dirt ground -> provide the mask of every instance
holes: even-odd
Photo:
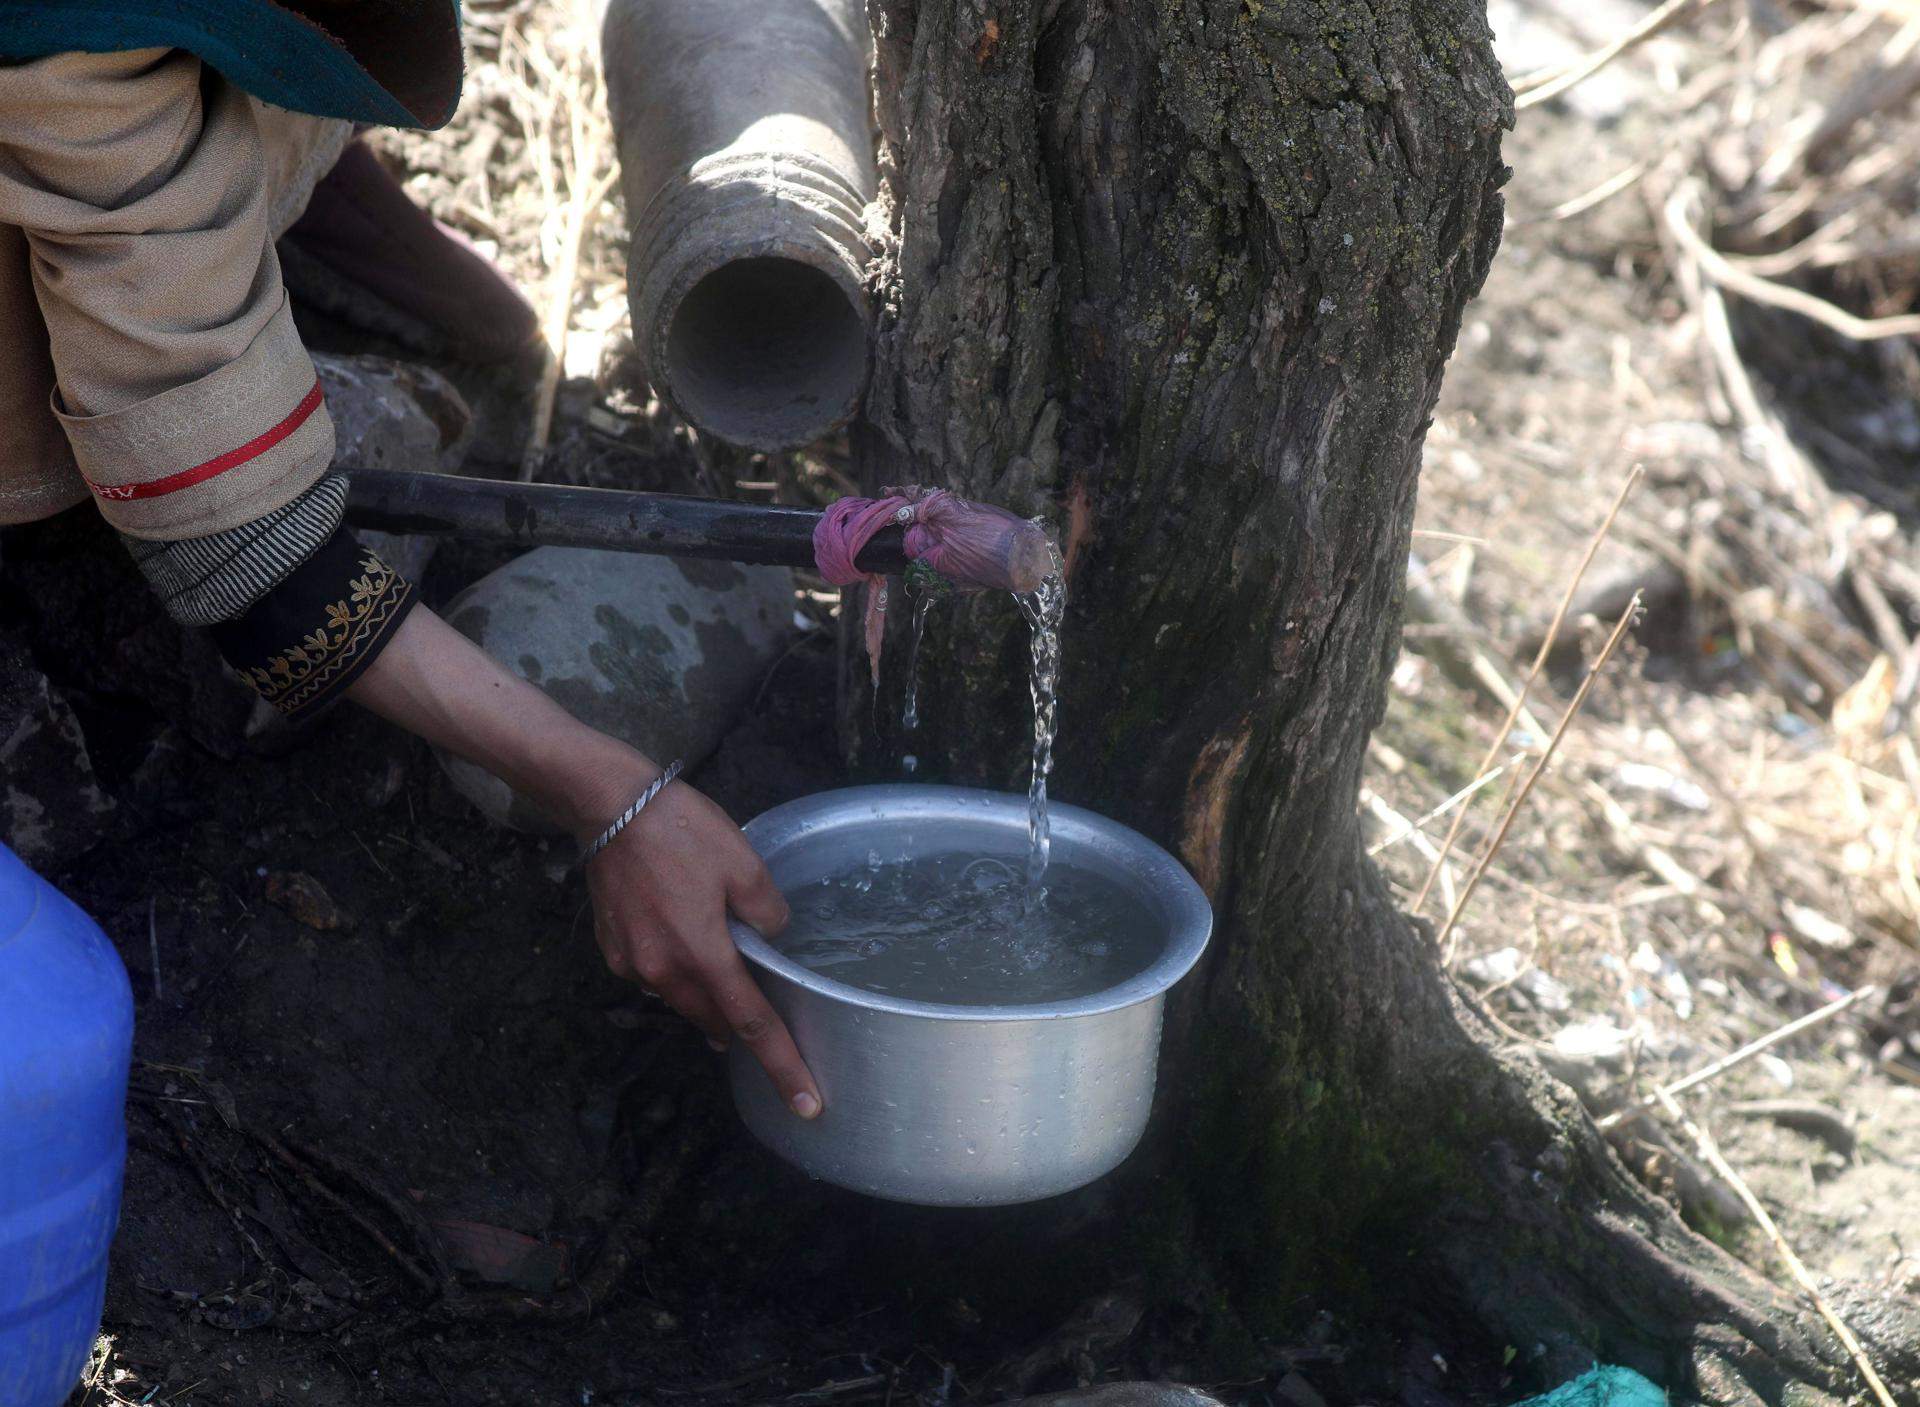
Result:
[[[1676,1078],[1860,987],[1874,988],[1844,1015],[1743,1064],[1685,1099],[1815,1273],[1911,1295],[1920,1290],[1920,1040],[1920,927],[1898,888],[1915,789],[1910,718],[1887,705],[1890,664],[1842,633],[1861,614],[1840,544],[1877,533],[1892,558],[1911,561],[1916,539],[1910,496],[1920,462],[1911,437],[1854,426],[1851,456],[1836,460],[1810,425],[1839,423],[1869,404],[1902,419],[1911,402],[1816,341],[1796,319],[1733,307],[1742,353],[1824,483],[1786,484],[1730,408],[1662,232],[1663,160],[1725,114],[1694,102],[1699,80],[1752,32],[1730,18],[1656,39],[1560,102],[1528,109],[1510,139],[1509,228],[1485,292],[1471,309],[1429,440],[1414,549],[1408,642],[1366,786],[1378,858],[1410,901],[1421,889],[1451,818],[1407,829],[1470,782],[1506,711],[1499,689],[1523,679],[1555,605],[1631,467],[1645,472],[1591,566],[1530,712],[1501,752],[1447,866],[1460,886],[1633,589],[1646,594],[1628,649],[1601,677],[1447,944],[1455,972],[1599,1110],[1619,1102],[1628,1082]],[[1773,1276],[1783,1273],[1769,1242],[1683,1134],[1660,1135],[1657,1120],[1626,1124],[1613,1135],[1626,1162],[1676,1199],[1692,1222]],[[1644,11],[1494,4],[1492,15],[1511,72],[1600,45]],[[1809,680],[1772,624],[1796,621],[1839,656],[1840,690]],[[1633,178],[1620,193],[1571,212],[1622,174]],[[1473,654],[1494,665],[1492,687],[1473,674]],[[1793,589],[1823,603],[1796,618]],[[1424,910],[1437,921],[1447,910],[1438,888]]]
[[[283,751],[216,754],[131,698],[97,691],[88,742],[123,811],[111,837],[53,878],[102,920],[132,971],[139,1014],[126,1200],[97,1363],[73,1406],[336,1407],[360,1403],[939,1403],[1120,1375],[1194,1380],[1203,1324],[1157,1317],[1127,1334],[1124,1305],[1055,1336],[1016,1285],[986,1304],[943,1293],[940,1266],[965,1261],[978,1219],[904,1213],[808,1183],[759,1151],[733,1123],[718,1065],[683,1026],[600,969],[567,848],[486,828],[422,749],[368,718],[339,713]],[[1592,569],[1564,640],[1424,910],[1441,917],[1632,587],[1649,593],[1635,640],[1601,678],[1448,941],[1456,974],[1602,1110],[1871,983],[1854,1008],[1685,1097],[1816,1274],[1920,1293],[1920,915],[1909,899],[1916,788],[1911,721],[1883,700],[1889,671],[1767,579],[1732,580],[1783,518],[1866,539],[1886,559],[1913,560],[1911,489],[1920,440],[1905,445],[1883,384],[1766,355],[1776,324],[1747,318],[1737,329],[1780,404],[1878,407],[1892,428],[1869,446],[1878,478],[1847,458],[1821,491],[1784,484],[1717,384],[1695,304],[1669,271],[1656,173],[1696,111],[1687,84],[1739,41],[1730,20],[1709,19],[1643,46],[1563,100],[1528,109],[1514,135],[1507,242],[1464,333],[1427,451],[1408,642],[1364,797],[1381,863],[1412,901],[1450,818],[1407,828],[1472,781],[1565,582],[1632,464],[1646,471]],[[464,116],[447,135],[387,142],[415,190],[538,291],[577,161],[549,89],[582,73],[582,47],[549,5],[474,5],[474,76]],[[648,486],[673,432],[648,415],[623,358],[620,218],[610,203],[587,238],[549,477]],[[830,635],[816,631],[778,665],[757,708],[694,779],[738,818],[838,781]],[[1720,1177],[1653,1118],[1621,1124],[1621,1154],[1704,1230],[1774,1276],[1780,1263]],[[1516,70],[1593,47],[1646,13],[1626,0],[1566,14],[1497,3],[1492,16]],[[1392,1390],[1330,1352],[1276,1348],[1268,1375],[1213,1387],[1229,1400],[1307,1402],[1379,1401]],[[512,464],[527,422],[525,386],[459,374],[482,417],[481,460]],[[832,479],[831,453],[750,466],[697,449],[697,473]],[[427,598],[440,602],[500,559],[448,548],[427,577]],[[585,1314],[554,1286],[591,1275],[631,1256],[617,1293]],[[1637,166],[1647,174],[1575,214],[1564,207]],[[433,1263],[426,1222],[460,1247],[466,1270]],[[1042,1213],[1009,1219],[1015,1235],[1070,1236]],[[1798,588],[1826,602],[1848,585],[1796,568]],[[1805,677],[1804,658],[1833,663],[1848,690]]]

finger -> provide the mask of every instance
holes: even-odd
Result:
[[[790,1032],[753,981],[739,957],[728,948],[726,961],[709,972],[709,991],[726,1020],[732,1038],[749,1047],[789,1107],[804,1120],[818,1116],[823,1105],[819,1089],[793,1041]]]
[[[703,1033],[709,1045],[717,1050],[724,1049],[730,1028],[726,1019],[703,984],[693,977],[675,975],[664,982],[657,992],[664,1001]]]
[[[727,888],[728,904],[734,914],[766,938],[774,938],[784,931],[790,920],[790,910],[787,901],[775,885],[765,864],[757,856],[753,856],[729,877]]]

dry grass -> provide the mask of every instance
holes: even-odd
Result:
[[[473,241],[525,290],[549,321],[556,302],[567,311],[555,342],[567,375],[595,377],[604,373],[627,324],[624,227],[613,171],[612,144],[598,69],[596,14],[590,0],[473,0],[464,7],[467,68],[464,98],[456,122],[438,133],[381,132],[379,146],[406,174],[406,185],[424,207]]]
[[[1534,1046],[1599,1115],[1624,1108],[1801,1016],[1861,994],[1724,1078],[1737,1084],[1834,1091],[1835,1113],[1910,1154],[1920,1136],[1902,1088],[1920,1083],[1920,581],[1920,362],[1920,11],[1858,5],[1715,3],[1616,6],[1611,35],[1593,32],[1589,6],[1532,0],[1495,15],[1496,29],[1560,24],[1568,57],[1524,75],[1506,247],[1468,324],[1428,443],[1407,639],[1363,799],[1372,845],[1410,907],[1451,876],[1446,853],[1492,857],[1442,954],[1512,1038]],[[1613,1119],[1610,1135],[1629,1165],[1717,1235],[1753,1221],[1743,1200],[1688,1135],[1647,1119]],[[1542,769],[1542,729],[1516,718],[1515,699],[1548,719],[1562,712],[1632,591],[1646,591],[1647,618]],[[1824,1266],[1841,1238],[1810,1207],[1811,1173],[1788,1166],[1748,1169],[1806,1260]],[[1645,470],[1576,598],[1555,663],[1534,683],[1528,671],[1623,475]],[[1874,1243],[1888,1288],[1914,1288],[1903,1250]],[[1723,1092],[1711,1081],[1687,1097],[1702,1126]],[[1579,111],[1568,101],[1604,77],[1616,94]],[[1520,809],[1502,797],[1511,778],[1540,774]],[[1720,1140],[1760,1157],[1745,1125]],[[1863,1206],[1860,1235],[1889,1235]],[[1503,778],[1445,805],[1501,767]]]
[[[1631,191],[1646,215],[1610,246],[1630,297],[1662,302],[1667,324],[1651,339],[1641,308],[1627,308],[1612,348],[1610,386],[1567,424],[1547,412],[1507,431],[1442,412],[1430,441],[1430,462],[1460,459],[1514,496],[1559,497],[1553,524],[1523,583],[1499,579],[1514,517],[1430,493],[1421,524],[1435,534],[1480,541],[1417,569],[1422,590],[1444,596],[1431,634],[1412,631],[1400,696],[1466,711],[1458,728],[1408,717],[1411,743],[1390,723],[1382,756],[1431,762],[1424,788],[1397,784],[1390,764],[1371,790],[1395,814],[1419,814],[1517,751],[1487,706],[1502,692],[1496,681],[1475,696],[1440,678],[1451,651],[1490,652],[1516,698],[1531,685],[1520,666],[1542,624],[1517,604],[1546,588],[1573,532],[1591,532],[1604,514],[1592,491],[1615,466],[1646,463],[1657,490],[1626,506],[1614,535],[1668,616],[1681,619],[1680,660],[1600,688],[1604,709],[1572,732],[1530,828],[1509,845],[1535,851],[1506,881],[1525,906],[1480,916],[1476,946],[1515,942],[1626,962],[1664,928],[1677,932],[1655,950],[1696,950],[1717,934],[1813,998],[1822,986],[1911,966],[1920,941],[1920,773],[1911,707],[1919,680],[1920,573],[1913,570],[1912,478],[1894,472],[1856,483],[1862,461],[1912,465],[1920,439],[1901,440],[1920,272],[1920,168],[1910,158],[1920,124],[1907,109],[1920,86],[1920,20],[1850,5],[1796,9],[1768,36],[1748,10],[1665,5],[1588,57],[1515,83],[1533,101],[1558,95],[1675,22],[1695,28],[1661,110],[1621,152],[1617,175],[1514,228],[1576,220]],[[1833,361],[1833,339],[1852,343],[1851,399],[1792,396],[1794,369]],[[1472,774],[1434,750],[1491,730],[1492,742]],[[1580,463],[1568,444],[1592,442],[1581,420],[1604,420],[1611,453]],[[1840,466],[1823,452],[1842,408],[1852,413]],[[1584,524],[1563,505],[1570,474],[1595,506]],[[1492,807],[1452,813],[1483,844]],[[1523,725],[1517,752],[1538,751],[1545,739]],[[1415,902],[1442,866],[1428,859]],[[1555,121],[1544,106],[1522,124]]]

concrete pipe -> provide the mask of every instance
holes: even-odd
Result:
[[[629,289],[636,345],[654,390],[694,427],[737,445],[771,451],[805,444],[845,422],[858,404],[868,374],[870,313],[863,277],[871,255],[862,216],[876,189],[867,82],[870,45],[863,0],[609,0],[603,26],[603,54],[631,233]]]

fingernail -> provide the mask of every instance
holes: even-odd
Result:
[[[708,1038],[707,1043],[710,1049],[716,1053],[725,1053],[727,1049],[726,1044],[713,1038]]]
[[[792,1098],[791,1106],[795,1113],[803,1119],[813,1119],[819,1114],[821,1106],[818,1097],[811,1093],[803,1091]]]

